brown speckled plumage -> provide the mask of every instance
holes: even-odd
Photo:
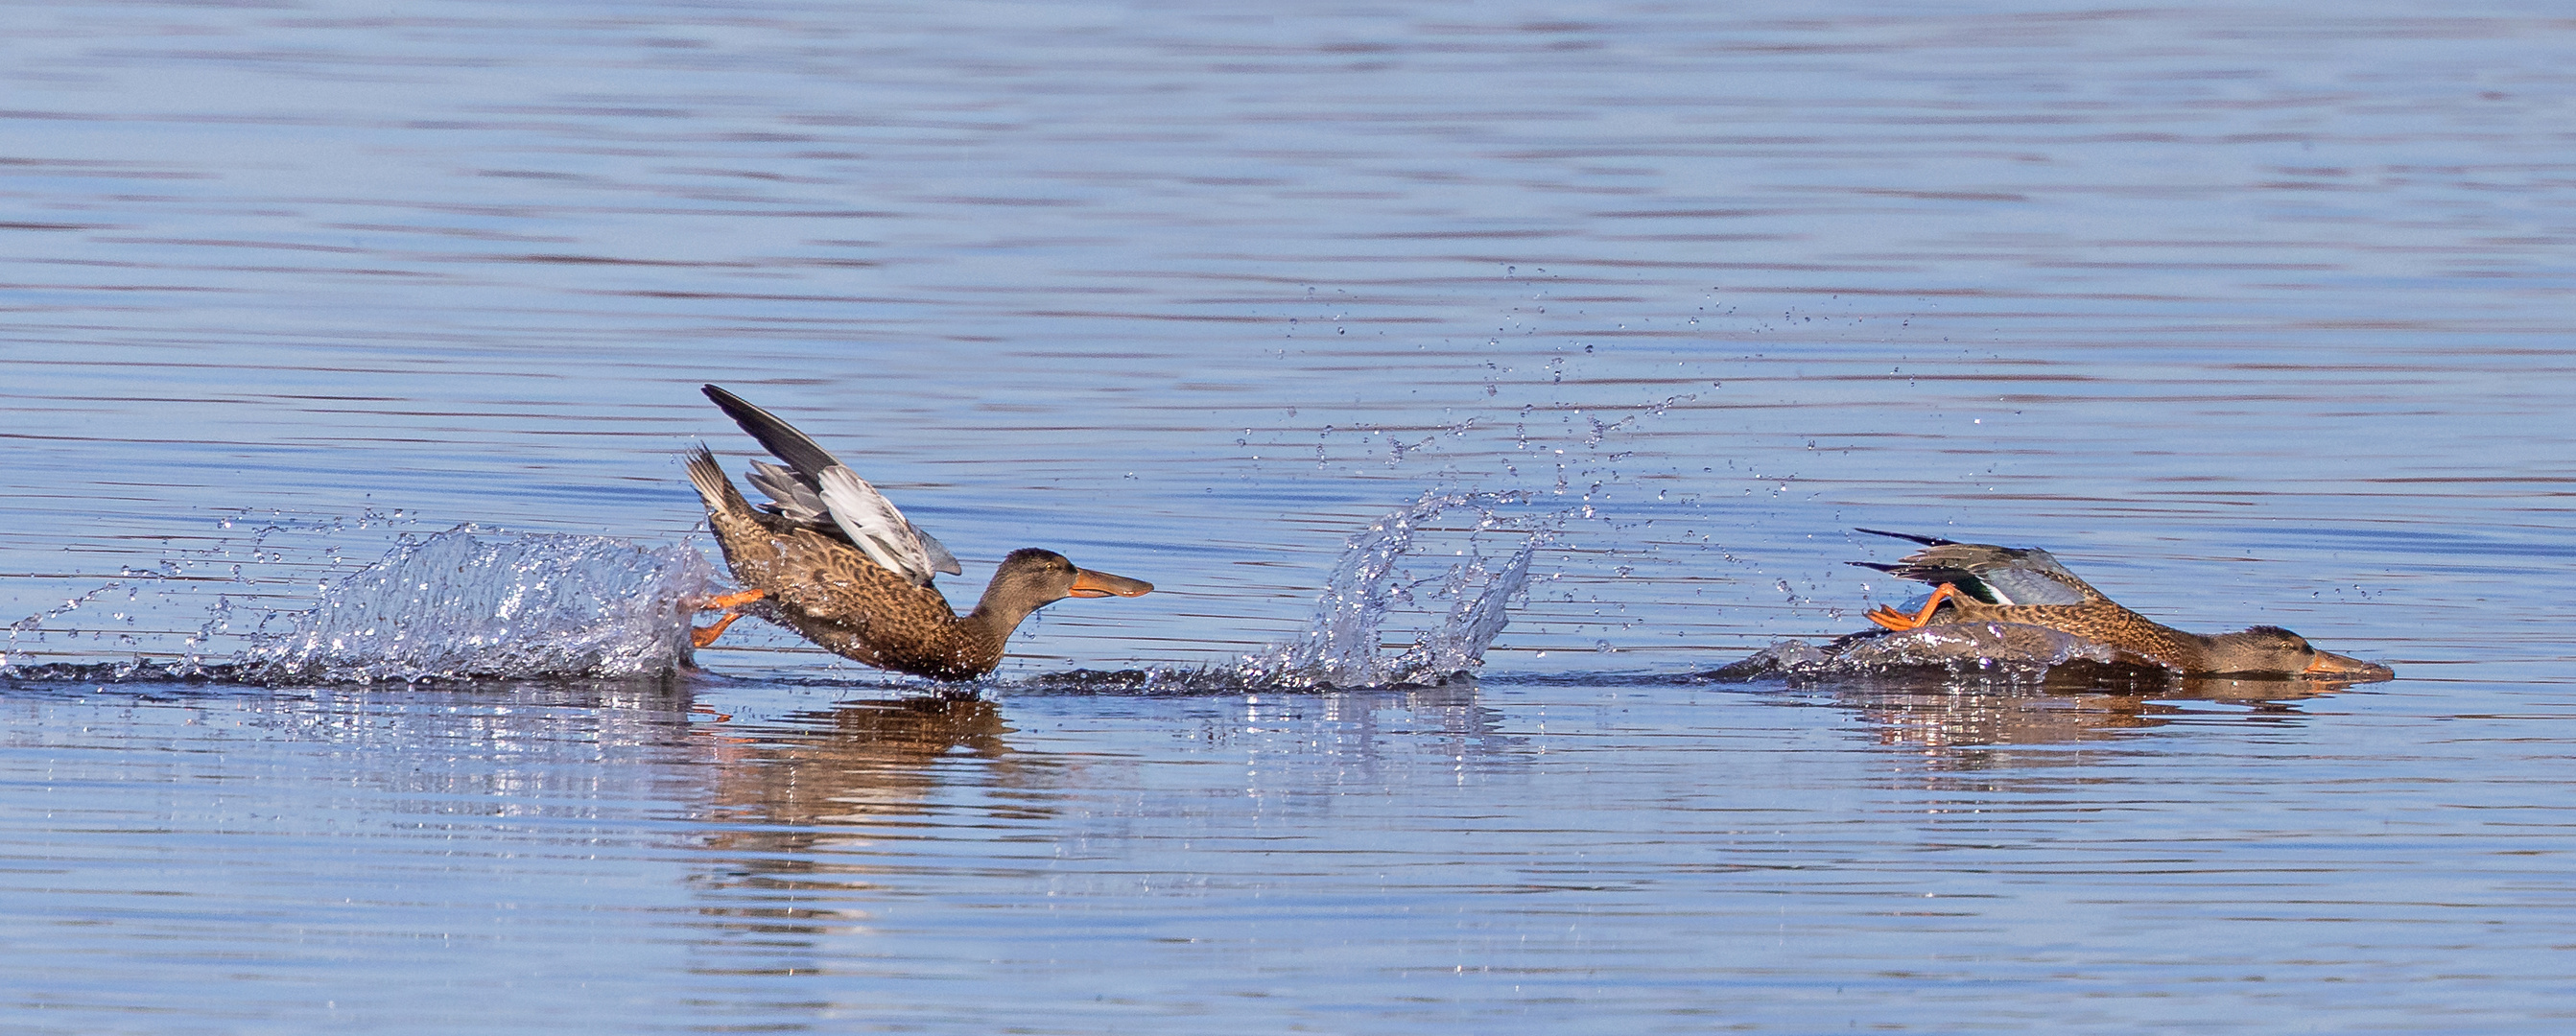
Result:
[[[1003,658],[1009,637],[1028,614],[1066,596],[1140,595],[1152,588],[1140,581],[1079,569],[1058,553],[1032,548],[1014,551],[998,567],[975,610],[958,616],[925,574],[918,583],[870,559],[838,525],[797,520],[775,508],[755,507],[729,480],[711,452],[701,447],[687,462],[688,475],[705,503],[709,525],[734,576],[746,589],[766,594],[743,611],[788,627],[819,646],[868,665],[945,680],[967,679],[991,672]],[[809,447],[811,442],[765,413],[710,385],[708,393],[784,460],[798,461],[797,451],[770,444],[782,432]],[[824,455],[796,465],[809,481],[819,473],[801,469],[832,460]]]
[[[2387,667],[2316,649],[2296,633],[2276,626],[2255,626],[2243,631],[2214,635],[2195,634],[2158,623],[2117,603],[2071,573],[2043,550],[2005,547],[1862,529],[1866,532],[1914,541],[1926,547],[1893,564],[1853,563],[1935,586],[1933,602],[1912,616],[1883,606],[1869,616],[1888,630],[1903,630],[1944,622],[2010,622],[2045,627],[2105,644],[2133,663],[2159,666],[2187,675],[2258,673],[2293,674],[2355,680],[2382,680],[2394,676]]]

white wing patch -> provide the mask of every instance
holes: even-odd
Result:
[[[957,572],[956,562],[945,549],[914,527],[884,495],[845,466],[835,464],[819,473],[820,497],[835,522],[871,560],[917,585],[929,586],[936,571]],[[943,564],[933,560],[933,551]]]

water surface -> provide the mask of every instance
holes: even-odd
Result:
[[[799,423],[962,557],[961,601],[1010,548],[1037,544],[1158,586],[1148,598],[1061,603],[1023,632],[998,684],[949,702],[746,625],[674,681],[305,687],[24,678],[0,684],[5,1025],[30,1031],[895,1029],[938,1032],[2006,1030],[2563,1029],[2576,902],[2568,858],[2570,462],[2571,27],[2551,5],[2183,5],[2136,10],[1838,3],[1747,13],[1623,5],[1232,8],[1115,5],[314,4],[58,4],[16,11],[1,68],[0,556],[13,666],[220,654],[401,541],[460,526],[705,545],[675,454],[702,438],[737,466],[751,447],[694,389],[717,381]],[[1691,674],[1911,592],[1842,562],[1893,556],[1854,525],[2044,547],[2127,604],[2193,630],[2275,623],[2400,672],[2383,686],[2062,693],[1988,681],[1805,687],[1701,684]],[[1348,536],[1431,491],[1525,494],[1513,516],[1558,530],[1476,681],[1422,690],[1103,696],[1026,682],[1068,670],[1223,665],[1303,631]],[[1414,575],[1517,546],[1462,522],[1425,542]]]

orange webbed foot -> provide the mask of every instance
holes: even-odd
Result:
[[[731,609],[768,597],[765,590],[751,589],[735,593],[716,596],[699,601],[698,610],[716,610]],[[707,627],[695,627],[690,631],[693,648],[704,648],[714,642],[730,625],[741,617],[741,613],[729,611]]]
[[[731,594],[722,595],[705,599],[698,604],[698,610],[709,610],[728,609],[765,598],[768,594],[763,589],[750,589]]]
[[[711,625],[704,627],[696,627],[691,630],[691,637],[693,648],[705,648],[714,642],[729,626],[742,617],[740,613],[727,613]]]
[[[1944,583],[1935,588],[1926,602],[1915,614],[1909,615],[1884,604],[1868,613],[1866,617],[1876,624],[1890,631],[1901,632],[1920,628],[1928,624],[1940,604],[1959,593],[1955,585]]]

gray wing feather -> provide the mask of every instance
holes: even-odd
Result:
[[[823,470],[840,462],[799,430],[766,411],[715,385],[704,385],[701,390],[741,428],[809,481],[818,479]]]
[[[2050,576],[2046,571],[2017,568],[1991,568],[1976,572],[1977,577],[2004,599],[1997,603],[2016,605],[2072,605],[2084,603],[2087,599],[2082,592]]]
[[[929,533],[910,523],[907,518],[906,525],[926,555],[933,571],[951,574],[962,574],[962,568],[954,555]]]
[[[803,525],[827,525],[832,523],[827,507],[819,493],[819,486],[802,478],[793,471],[755,458],[746,479],[775,502],[781,515]]]

